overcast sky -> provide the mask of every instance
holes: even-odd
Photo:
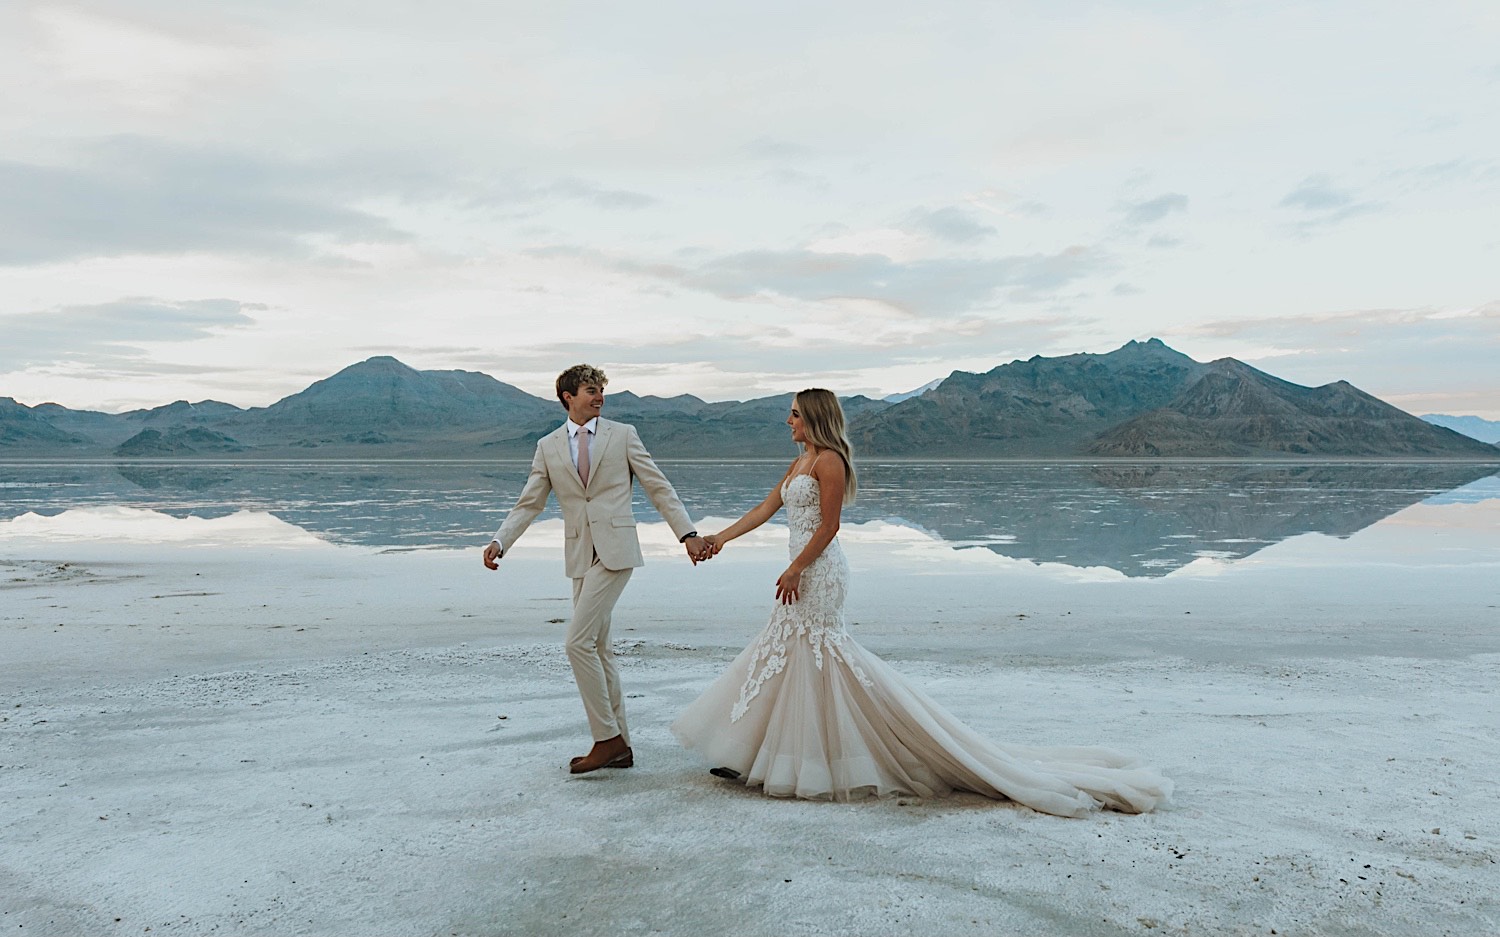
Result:
[[[739,399],[820,385],[877,396],[910,389],[956,369],[983,370],[1019,357],[1105,350],[1154,335],[1202,361],[1230,355],[1302,384],[1346,379],[1411,411],[1500,415],[1500,8],[1493,0],[1125,2],[483,2],[356,0],[6,0],[0,21],[0,395],[108,410],[206,397],[261,406],[365,357],[389,353],[418,368],[477,369],[544,396],[559,369],[581,360],[605,367],[613,390]]]

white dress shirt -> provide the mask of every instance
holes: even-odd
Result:
[[[591,435],[596,434],[598,417],[590,419],[587,423],[581,426],[570,419],[565,424],[568,430],[570,454],[576,471],[578,464],[578,432],[587,430]],[[591,446],[591,464],[593,456],[592,444]]]

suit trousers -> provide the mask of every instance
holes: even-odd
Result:
[[[634,569],[608,570],[595,555],[592,564],[583,577],[573,579],[573,618],[567,633],[566,651],[584,706],[593,739],[600,742],[619,735],[629,745],[621,685],[609,635],[612,611]]]

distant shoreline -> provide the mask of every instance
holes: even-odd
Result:
[[[886,456],[860,456],[856,454],[857,464],[915,464],[1114,465],[1130,464],[1153,465],[1383,465],[1467,464],[1500,466],[1500,457],[1452,456],[1379,457],[1331,456],[1147,457],[1011,457],[977,458]],[[74,466],[148,465],[159,466],[194,465],[238,466],[259,465],[361,465],[384,464],[403,465],[530,464],[530,457],[460,458],[285,458],[268,456],[261,458],[130,458],[126,457],[71,459],[50,457],[0,459],[0,467],[61,465]],[[785,464],[788,457],[690,458],[663,456],[657,460],[665,464]]]

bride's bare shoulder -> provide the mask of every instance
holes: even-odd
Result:
[[[831,449],[825,449],[819,453],[813,462],[811,469],[811,474],[825,481],[843,481],[846,474],[846,468],[843,458],[835,451]]]

